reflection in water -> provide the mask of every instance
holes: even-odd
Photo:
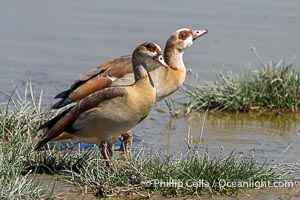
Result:
[[[187,151],[188,147],[195,146],[203,150],[207,150],[213,154],[219,154],[219,152],[224,150],[229,152],[233,150],[243,153],[254,154],[257,159],[265,160],[269,163],[276,159],[284,151],[288,148],[286,155],[283,156],[284,161],[294,162],[299,159],[295,153],[299,147],[300,139],[298,131],[299,127],[298,123],[300,118],[300,114],[283,114],[277,115],[273,113],[225,113],[217,112],[211,113],[196,113],[190,116],[183,118],[170,118],[165,129],[156,130],[159,137],[149,137],[149,135],[140,135],[144,140],[143,145],[147,145],[164,150],[168,153],[173,153],[177,151]],[[147,126],[157,127],[155,117],[153,117],[154,120],[146,122]],[[152,115],[156,116],[153,112]]]
[[[206,123],[214,127],[223,127],[225,130],[237,132],[243,130],[260,132],[264,134],[274,134],[283,135],[287,134],[296,129],[297,123],[300,119],[300,115],[296,113],[284,113],[278,115],[274,113],[258,113],[254,112],[244,113],[224,113],[214,112],[207,115]],[[204,114],[200,113],[194,115],[190,117],[196,121],[198,117],[202,118]]]

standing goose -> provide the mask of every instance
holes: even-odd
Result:
[[[173,33],[167,40],[163,55],[166,62],[170,67],[167,69],[152,60],[145,61],[149,70],[157,91],[157,101],[161,100],[174,92],[181,86],[185,79],[186,69],[183,60],[184,51],[193,44],[196,39],[204,35],[209,31],[205,30],[194,30],[186,28],[182,28]],[[73,102],[77,102],[89,95],[95,92],[113,85],[122,85],[134,82],[131,60],[131,55],[126,55],[106,62],[95,69],[83,75],[72,84],[69,89],[62,92],[56,95],[55,98],[61,98],[58,102],[51,107],[54,109],[61,108]]]
[[[94,144],[100,144],[100,149],[102,154],[108,165],[111,165],[110,157],[112,154],[112,146],[119,135],[132,129],[147,116],[155,102],[156,96],[156,91],[152,80],[148,70],[148,62],[153,60],[166,67],[168,67],[163,58],[160,47],[156,43],[147,42],[138,46],[134,51],[132,55],[132,63],[134,78],[134,84],[127,86],[118,86],[106,88],[98,91],[84,98],[77,103],[47,122],[40,126],[39,130],[43,129],[45,133],[45,137],[36,145],[36,149],[38,149],[49,141],[55,141],[69,139],[75,139],[79,141]]]
[[[186,28],[182,28],[174,32],[167,41],[164,51],[164,58],[169,67],[166,69],[152,60],[146,62],[155,86],[157,94],[156,95],[156,101],[161,100],[174,92],[183,84],[186,74],[186,70],[183,58],[184,51],[190,47],[196,39],[204,35],[209,31],[205,30],[194,30]],[[62,98],[51,107],[55,109],[61,108],[71,103],[80,101],[83,98],[95,92],[113,85],[122,85],[134,82],[133,73],[131,63],[131,55],[122,56],[113,60],[109,60],[95,69],[83,75],[72,84],[69,89],[62,92],[55,96],[55,98]],[[122,134],[122,137],[130,140],[132,137],[131,133],[129,134]],[[125,146],[120,148],[122,150],[130,148]],[[122,145],[128,143],[128,141],[122,141]]]

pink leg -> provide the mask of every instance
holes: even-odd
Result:
[[[127,155],[131,155],[131,151],[132,141],[133,135],[131,131],[128,131],[128,132],[121,134],[121,144],[119,149],[118,150],[118,151],[122,151],[121,152],[126,154]]]
[[[108,153],[110,158],[112,158],[113,154],[113,146],[115,142],[107,142],[107,147]]]
[[[100,151],[105,161],[107,166],[110,167],[112,167],[111,154],[110,154],[112,151],[112,145],[108,145],[107,142],[101,142],[99,147],[100,149]]]

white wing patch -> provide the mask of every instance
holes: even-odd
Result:
[[[112,81],[114,81],[118,78],[117,77],[113,77],[107,76],[107,78],[108,78]]]

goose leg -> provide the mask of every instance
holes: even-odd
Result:
[[[113,146],[115,142],[107,142],[107,147],[108,153],[110,158],[112,158],[113,154]]]
[[[111,151],[112,145],[111,146],[106,142],[101,142],[99,147],[100,149],[100,151],[105,161],[107,166],[110,167],[112,167],[111,155],[110,153],[112,150]]]
[[[131,155],[131,150],[133,135],[131,131],[128,131],[128,132],[121,134],[121,139],[120,137],[121,143],[120,148],[117,150],[120,151],[125,154],[129,156]]]

